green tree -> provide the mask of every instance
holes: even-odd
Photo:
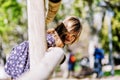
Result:
[[[4,48],[8,49],[6,48],[10,48],[10,46],[14,44],[23,40],[24,39],[23,36],[24,32],[26,32],[26,27],[25,27],[27,24],[27,19],[23,19],[23,12],[25,8],[26,10],[26,5],[25,5],[21,3],[17,1],[19,0],[0,0],[0,42],[2,42],[2,45],[7,46]]]
[[[112,20],[112,36],[113,50],[114,51],[119,53],[120,51],[120,36],[119,38],[120,34],[120,6],[116,4],[120,4],[120,1],[118,0],[114,0],[116,1],[106,2],[106,3],[111,9],[114,13],[114,16]],[[100,34],[101,40],[100,40],[102,43],[102,45],[106,52],[110,51],[109,50],[108,43],[109,45],[108,34],[108,25],[107,27],[105,22],[104,24]],[[105,8],[108,9],[108,8],[109,7]]]

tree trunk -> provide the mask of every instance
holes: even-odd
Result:
[[[44,0],[29,0],[27,1],[28,17],[28,29],[29,49],[30,53],[29,51],[30,55],[29,53],[30,57],[30,70],[32,70],[36,64],[38,64],[42,58],[46,50],[46,43],[45,28],[45,13],[44,4]]]

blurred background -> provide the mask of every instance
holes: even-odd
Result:
[[[80,20],[83,27],[82,33],[77,42],[70,46],[65,46],[66,57],[67,55],[68,57],[68,58],[65,63],[57,68],[51,79],[56,79],[59,77],[65,78],[67,79],[72,78],[76,79],[81,78],[79,73],[85,73],[85,72],[80,70],[84,70],[82,65],[81,64],[82,60],[83,60],[87,66],[87,70],[86,68],[85,71],[90,71],[91,73],[87,75],[86,74],[82,75],[82,78],[88,78],[86,79],[96,78],[96,74],[92,73],[93,70],[94,72],[94,61],[95,63],[94,57],[95,45],[96,45],[104,50],[104,57],[102,60],[102,69],[103,73],[102,78],[117,77],[116,79],[112,79],[114,80],[118,79],[120,75],[120,66],[119,68],[120,62],[120,0],[63,0],[58,12],[53,22],[52,22],[46,27],[50,28],[54,27],[66,17],[72,15],[79,17]],[[28,29],[27,22],[27,0],[0,0],[0,66],[4,66],[5,63],[7,58],[8,57],[11,50],[15,45],[20,43],[26,40],[28,40],[28,36],[27,29]],[[70,75],[69,71],[68,66],[69,56],[69,50],[75,55],[75,59],[74,74]],[[2,72],[3,67],[0,68],[0,77],[4,77],[3,73]],[[86,58],[89,60],[84,60]],[[47,6],[47,5],[48,4],[44,5]],[[67,71],[65,72],[62,71]]]

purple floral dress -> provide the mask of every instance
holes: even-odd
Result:
[[[5,72],[9,75],[14,79],[15,79],[20,76],[20,75],[28,70],[29,70],[30,66],[29,51],[29,45],[28,41],[26,41],[22,42],[22,43],[18,45],[13,48],[7,61],[5,65]],[[55,41],[52,35],[51,34],[47,34],[47,41],[48,47],[52,47],[55,46]]]

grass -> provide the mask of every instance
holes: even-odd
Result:
[[[120,76],[120,70],[115,70],[114,75],[117,76],[115,75]],[[107,76],[111,76],[111,72],[104,72],[104,76],[107,77]]]

